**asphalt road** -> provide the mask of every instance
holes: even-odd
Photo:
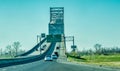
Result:
[[[106,68],[102,67],[92,66],[79,64],[69,63],[67,62],[63,63],[59,63],[55,61],[46,61],[40,60],[42,61],[38,61],[26,64],[19,65],[6,67],[2,68],[0,68],[0,71],[120,71],[119,69]]]

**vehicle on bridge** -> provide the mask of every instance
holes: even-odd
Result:
[[[52,59],[57,59],[59,57],[55,54],[51,55]]]
[[[58,58],[59,56],[58,52],[54,52],[54,53]]]
[[[44,59],[46,61],[53,61],[53,57],[52,59],[51,55],[46,55]]]

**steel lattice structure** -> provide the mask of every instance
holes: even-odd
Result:
[[[51,7],[50,10],[50,16],[49,29],[49,35],[56,35],[61,34],[59,35],[64,35],[64,7]]]

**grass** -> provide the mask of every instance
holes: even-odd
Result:
[[[100,66],[104,66],[116,68],[120,68],[120,62],[85,62],[85,64],[91,64]]]
[[[108,56],[104,55],[94,55],[86,56],[82,56],[82,58],[84,58],[88,60],[88,61],[97,62],[119,62],[120,60],[120,54],[116,54],[114,55],[106,55]]]
[[[115,54],[111,55],[90,55],[82,56],[81,58],[87,59],[85,60],[79,59],[72,57],[68,57],[68,61],[73,62],[81,63],[90,64],[104,66],[108,66],[116,68],[120,68],[120,54]]]
[[[15,58],[8,55],[2,55],[1,57],[0,55],[0,59],[4,59]]]
[[[73,61],[76,62],[76,61],[79,62],[86,62],[86,60],[74,58],[72,57],[68,57],[68,61],[73,62]]]

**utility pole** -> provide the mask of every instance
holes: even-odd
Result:
[[[73,50],[74,52],[76,50],[77,46],[75,44],[74,40],[74,36],[66,36],[65,39],[65,41],[72,41],[73,43],[71,47]]]
[[[39,35],[37,35],[37,44],[39,44],[40,50],[40,55],[41,53],[41,43],[40,45],[41,40],[41,36]],[[38,50],[37,48],[36,50]]]
[[[74,44],[74,35],[73,37],[73,46]]]

